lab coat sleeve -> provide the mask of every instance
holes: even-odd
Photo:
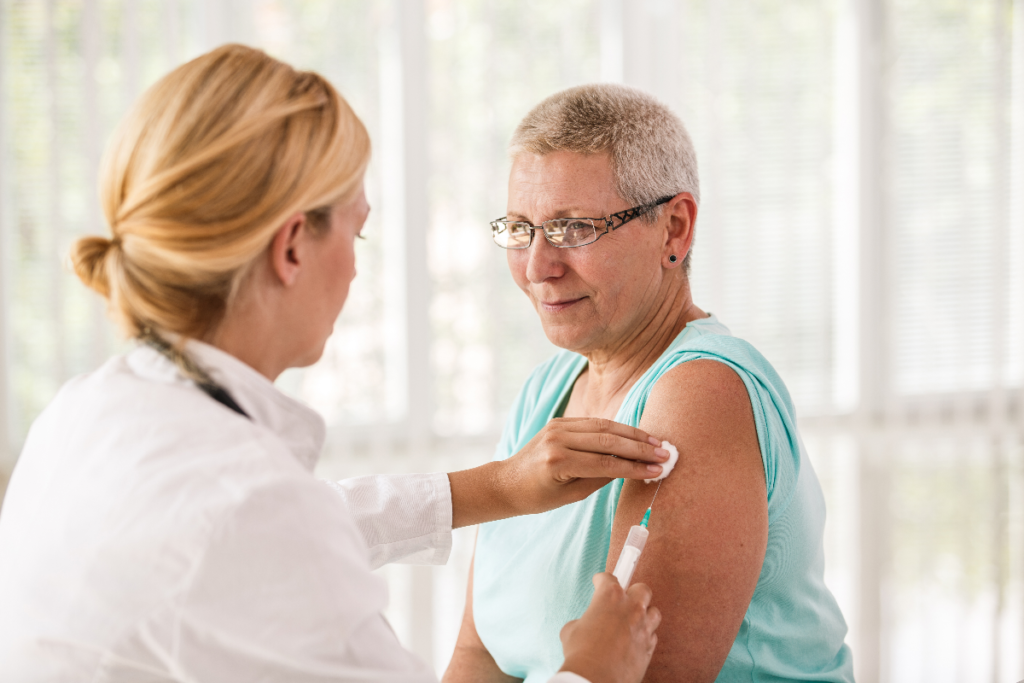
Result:
[[[377,475],[352,478],[328,483],[342,496],[370,550],[370,562],[373,569],[389,563],[439,565],[447,563],[452,543],[452,504],[450,484],[447,475],[443,473],[427,474]]]

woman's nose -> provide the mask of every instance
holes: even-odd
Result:
[[[525,251],[527,260],[526,274],[527,278],[531,283],[538,284],[550,278],[560,277],[566,272],[560,249],[553,246],[548,242],[541,230],[536,230],[531,246]]]

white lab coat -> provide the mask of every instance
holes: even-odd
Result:
[[[0,680],[23,683],[67,681],[220,682],[435,681],[434,673],[401,646],[382,614],[388,599],[385,583],[370,570],[391,561],[444,564],[451,546],[451,495],[446,474],[365,477],[328,484],[311,475],[324,441],[325,424],[315,412],[278,391],[269,381],[235,358],[209,346],[190,341],[188,350],[253,418],[248,420],[202,393],[156,351],[142,346],[65,385],[32,427],[0,513]],[[555,679],[581,681],[576,675],[559,674]]]

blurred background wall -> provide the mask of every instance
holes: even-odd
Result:
[[[97,168],[107,136],[140,91],[177,64],[228,40],[248,43],[331,79],[366,121],[376,146],[367,186],[374,209],[358,254],[360,273],[323,360],[278,382],[326,415],[330,436],[319,473],[324,477],[461,468],[489,460],[508,407],[530,369],[553,352],[489,236],[487,221],[504,213],[508,164],[503,148],[517,120],[543,97],[569,85],[616,80],[648,89],[672,106],[687,123],[698,149],[704,192],[694,254],[694,299],[763,351],[785,378],[800,411],[804,438],[828,499],[826,577],[847,615],[859,682],[1017,681],[1024,678],[1024,0],[351,0],[0,0],[0,497],[31,422],[63,382],[126,347],[115,336],[100,304],[61,264],[76,236],[105,231],[96,198]],[[451,653],[462,609],[473,530],[461,530],[445,568],[388,567],[383,571],[393,589],[389,617],[403,641],[442,671]]]

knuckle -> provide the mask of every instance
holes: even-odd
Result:
[[[553,450],[547,450],[543,455],[543,463],[546,467],[551,468],[558,467],[562,460],[561,453],[557,450],[551,449]]]
[[[603,452],[610,452],[615,441],[614,436],[606,432],[603,432],[598,435],[598,444]]]

